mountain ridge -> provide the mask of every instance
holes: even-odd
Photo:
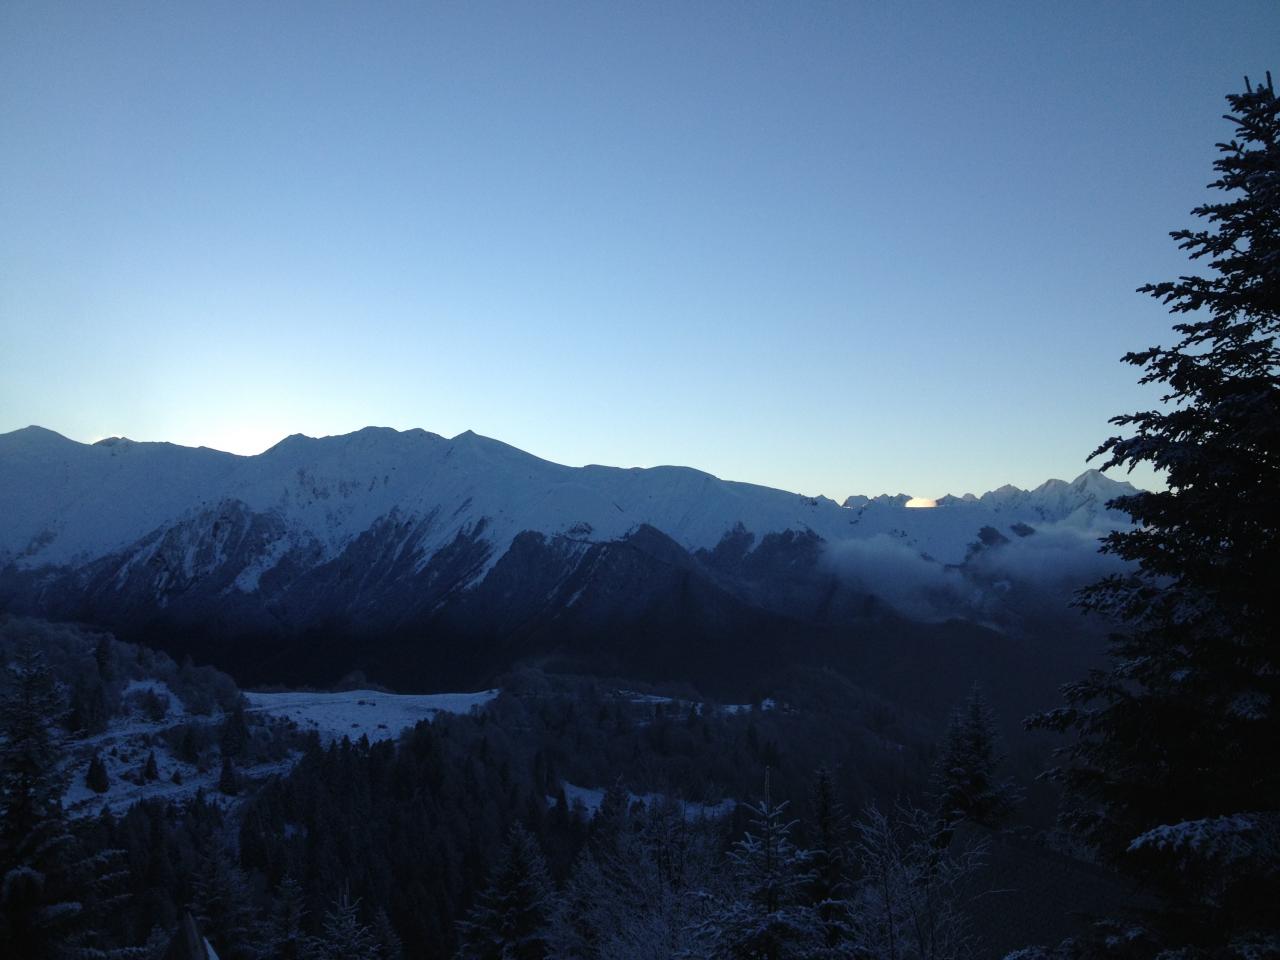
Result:
[[[256,512],[278,514],[290,526],[317,539],[330,557],[393,510],[420,517],[442,506],[460,522],[439,524],[439,547],[484,517],[498,555],[526,528],[556,534],[589,527],[595,539],[615,539],[648,522],[690,549],[710,549],[739,522],[758,533],[809,529],[829,541],[849,538],[853,525],[858,536],[900,532],[934,556],[960,561],[972,534],[969,522],[958,536],[942,532],[946,524],[922,518],[923,510],[896,515],[906,496],[851,497],[843,502],[720,478],[692,467],[665,465],[653,467],[563,466],[468,430],[451,439],[425,431],[371,427],[323,439],[293,434],[258,455],[244,456],[205,448],[119,438],[84,445],[38,426],[0,435],[0,559],[25,567],[79,563],[117,550],[185,513],[219,502],[240,501]],[[942,497],[936,510],[970,509],[983,504],[995,514],[1019,512],[1058,524],[1082,507],[1089,508],[1073,522],[1083,529],[1122,519],[1107,514],[1102,504],[1135,488],[1090,470],[1070,482],[1051,480],[1030,491],[1007,485],[978,497]]]
[[[188,653],[258,682],[329,682],[352,668],[365,669],[402,689],[429,690],[490,681],[502,670],[527,660],[657,679],[688,679],[736,696],[789,663],[826,663],[898,677],[900,656],[946,658],[958,678],[984,658],[1049,663],[1055,651],[1025,649],[987,622],[1007,616],[1006,581],[1030,561],[1051,568],[1064,544],[1077,554],[1096,552],[1096,537],[1125,519],[1105,509],[1105,499],[1134,489],[1093,472],[1026,491],[1010,487],[928,509],[907,508],[904,496],[868,498],[857,506],[719,478],[689,467],[625,468],[559,465],[469,431],[450,439],[422,430],[367,429],[332,438],[289,437],[252,458],[201,448],[123,440],[88,446],[38,427],[0,436],[0,612],[91,623],[180,655]]]

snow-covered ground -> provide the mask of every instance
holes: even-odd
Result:
[[[124,813],[135,803],[148,800],[179,802],[192,797],[202,789],[208,800],[226,806],[236,803],[235,798],[222,795],[216,790],[221,768],[212,768],[202,771],[190,764],[180,762],[161,746],[149,747],[125,746],[116,753],[99,754],[108,772],[109,786],[105,793],[99,794],[89,788],[84,779],[85,760],[76,764],[72,780],[63,798],[64,809],[73,817],[95,816],[105,807],[118,816]],[[296,754],[288,759],[246,768],[239,771],[240,776],[246,781],[261,781],[272,775],[287,773],[302,754]],[[153,749],[157,760],[158,780],[138,783],[124,778],[140,769]],[[172,779],[174,772],[180,773],[181,783],[175,783]]]
[[[188,714],[182,701],[162,680],[132,680],[124,690],[125,714],[113,718],[105,732],[69,741],[68,785],[63,797],[63,806],[72,817],[96,815],[105,807],[118,815],[138,801],[153,799],[178,801],[194,795],[201,787],[213,798],[220,768],[207,766],[203,769],[177,759],[161,736],[165,731],[183,722],[200,725],[216,725],[225,718],[220,714],[201,717]],[[85,776],[90,758],[96,754],[102,762],[108,775],[108,790],[99,794],[87,786]],[[163,716],[152,716],[140,696],[148,693],[156,695],[166,708]],[[256,778],[287,769],[291,760],[279,764],[265,765],[244,773]],[[149,780],[139,776],[152,752],[156,759],[157,779]]]
[[[404,695],[365,690],[331,693],[309,692],[245,693],[251,711],[292,720],[303,730],[316,730],[325,742],[346,736],[353,740],[366,736],[371,742],[393,738],[422,720],[432,719],[439,713],[466,713],[491,701],[500,692],[496,689],[469,693],[452,693],[421,695]]]
[[[74,817],[97,815],[104,807],[119,815],[140,800],[182,801],[202,789],[210,800],[228,804],[236,801],[216,791],[221,769],[216,755],[199,765],[180,760],[169,747],[162,734],[181,723],[218,726],[225,720],[223,715],[198,716],[188,713],[179,697],[160,680],[134,680],[125,688],[125,714],[113,718],[106,732],[69,741],[68,786],[63,798],[64,808]],[[398,695],[360,690],[340,693],[294,692],[245,694],[249,712],[294,721],[301,730],[316,730],[326,743],[346,736],[354,740],[366,735],[371,742],[393,738],[423,719],[431,719],[441,712],[465,713],[494,699],[498,690],[426,695]],[[301,755],[296,753],[286,759],[237,768],[239,776],[252,782],[287,772]],[[103,762],[109,780],[105,793],[97,793],[85,783],[89,760],[96,755]],[[150,692],[168,706],[163,717],[156,718],[143,698]],[[156,778],[150,781],[142,773],[151,754],[156,758]]]
[[[617,690],[616,695],[635,705],[647,705],[676,703],[684,706],[689,702],[671,697],[628,690]]]

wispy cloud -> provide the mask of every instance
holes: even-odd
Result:
[[[932,620],[950,617],[960,605],[964,586],[963,579],[954,571],[949,571],[943,565],[925,558],[916,549],[889,535],[879,534],[870,538],[844,541],[829,545],[825,558],[826,562],[850,583],[880,598],[900,612],[918,619]]]
[[[997,610],[1009,585],[1015,584],[1061,596],[1104,575],[1124,569],[1124,562],[1098,552],[1100,532],[1048,525],[1027,536],[976,551],[961,567],[947,566],[922,556],[917,549],[897,538],[882,534],[828,545],[824,561],[852,586],[874,595],[904,615],[921,620],[939,620],[957,616],[986,618]]]

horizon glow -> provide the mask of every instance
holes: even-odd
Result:
[[[255,454],[290,434],[337,435],[371,424],[454,435],[469,429],[564,464],[690,465],[718,476],[843,500],[850,493],[962,494],[1079,475],[1115,416],[1157,403],[1119,355],[1170,339],[1173,317],[1133,289],[1192,269],[1166,233],[1196,223],[1188,211],[1208,199],[1215,143],[1228,135],[1224,97],[1275,64],[1280,5],[1250,1],[1218,9],[1195,3],[798,5],[351,5],[289,2],[259,8],[14,2],[0,6],[0,433],[35,423],[80,440],[118,435]],[[1152,488],[1160,478],[1141,471],[1128,479]]]

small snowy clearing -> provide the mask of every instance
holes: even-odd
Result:
[[[629,690],[617,690],[616,695],[627,700],[632,704],[645,705],[678,703],[683,705],[689,701],[677,700],[673,697],[650,694]]]
[[[393,738],[424,719],[432,719],[440,712],[462,714],[486,704],[497,696],[500,691],[493,689],[471,693],[453,693],[418,695],[394,694],[365,690],[330,693],[317,692],[245,693],[251,711],[292,720],[303,730],[315,730],[326,741],[348,737],[354,741],[365,735],[371,742]]]
[[[202,789],[211,800],[227,805],[235,801],[216,792],[221,767],[214,756],[198,765],[178,760],[162,735],[181,720],[199,726],[221,725],[224,716],[192,717],[163,681],[143,680],[130,682],[124,693],[126,711],[102,733],[71,742],[72,752],[68,765],[69,783],[62,802],[72,816],[92,816],[105,807],[118,814],[139,800],[183,801]],[[301,731],[315,730],[326,743],[346,737],[356,740],[365,735],[371,742],[391,739],[423,719],[431,719],[441,712],[465,713],[494,699],[499,691],[421,695],[397,695],[365,690],[336,693],[298,692],[246,693],[247,711],[269,718],[292,720]],[[248,781],[287,773],[301,754],[295,753],[288,758],[238,767],[238,774]],[[98,755],[108,776],[108,789],[98,794],[87,785],[85,774],[91,757]],[[156,779],[145,778],[144,768],[151,753],[156,759]],[[153,719],[163,706],[164,719]]]
[[[72,767],[73,776],[63,798],[63,804],[69,815],[76,818],[97,815],[104,807],[119,817],[137,802],[152,800],[184,802],[203,789],[208,801],[227,807],[235,803],[235,798],[225,796],[216,791],[220,768],[202,770],[194,765],[179,761],[161,744],[149,746],[124,741],[115,751],[98,754],[109,776],[109,787],[105,793],[96,793],[87,786],[84,776],[85,760],[81,760]],[[288,759],[241,769],[239,774],[246,780],[260,780],[287,773],[301,755],[296,754]],[[155,753],[158,779],[149,782],[138,777],[149,753]],[[172,782],[174,772],[180,774],[180,783]]]

